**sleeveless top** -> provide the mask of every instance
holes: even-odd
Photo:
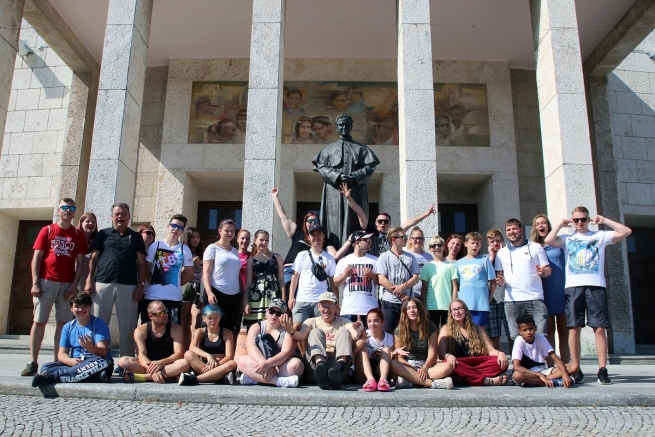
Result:
[[[152,323],[150,320],[147,324],[147,335],[145,341],[146,350],[147,356],[151,361],[155,361],[170,357],[174,353],[173,340],[170,332],[171,326],[171,322],[167,323],[165,332],[161,337],[157,338],[152,331]]]
[[[284,340],[286,332],[284,328],[280,325],[279,332],[279,336],[276,341],[274,338],[274,340],[280,349],[281,351]],[[263,335],[262,336],[266,334],[266,320],[262,320],[260,323],[260,335]]]
[[[213,342],[209,340],[208,335],[207,329],[206,328],[199,346],[199,348],[205,352],[214,355],[225,355],[225,343],[223,339],[223,327],[220,327],[217,341]]]
[[[469,357],[470,355],[470,351],[469,342],[468,338],[464,338],[462,339],[456,340],[456,347],[455,354],[454,352],[455,357],[460,358]]]

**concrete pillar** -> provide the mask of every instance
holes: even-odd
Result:
[[[19,37],[24,8],[25,0],[0,0],[0,132],[4,133],[7,113],[15,63],[18,47]]]
[[[152,9],[152,0],[110,0],[109,5],[101,67],[87,188],[86,209],[95,212],[98,217],[100,227],[110,226],[111,205],[116,202],[125,202],[133,206],[142,100],[144,87],[146,62]]]
[[[398,0],[397,30],[398,34],[398,92],[399,114],[399,164],[400,186],[400,222],[424,213],[431,203],[437,204],[437,174],[434,117],[434,100],[429,0]],[[436,214],[426,218],[420,225],[426,235],[438,235],[438,218]]]
[[[248,104],[248,118],[245,146],[243,202],[243,227],[253,232],[259,229],[274,230],[277,218],[270,193],[272,189],[278,185],[280,169],[282,88],[284,66],[284,42],[285,0],[254,0],[250,57]],[[275,232],[271,237],[271,244],[273,248],[277,247],[280,236]]]
[[[583,72],[575,4],[575,0],[530,0],[536,68],[539,108],[542,137],[548,215],[553,223],[568,217],[576,206],[587,206],[592,217],[597,213],[596,195]],[[582,355],[595,356],[594,339],[591,328],[584,328],[582,334]]]
[[[618,173],[617,162],[615,158],[611,122],[611,112],[608,99],[607,76],[590,76],[588,79],[592,132],[598,184],[599,213],[614,220],[625,222],[622,207],[618,184]],[[632,307],[626,241],[610,246],[606,250],[606,275],[610,315],[611,328],[608,332],[610,351],[615,354],[635,354],[634,324],[632,316]]]

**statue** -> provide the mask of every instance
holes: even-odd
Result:
[[[364,144],[354,141],[351,135],[353,120],[350,115],[341,113],[336,120],[336,124],[339,135],[339,140],[325,146],[319,153],[313,162],[315,171],[319,172],[324,182],[321,202],[320,221],[326,232],[326,237],[331,237],[338,241],[339,246],[346,241],[350,234],[359,227],[356,216],[348,204],[347,200],[341,193],[340,188],[342,183],[346,183],[351,192],[352,198],[363,210],[367,217],[369,216],[368,207],[367,183],[380,161],[371,149]]]

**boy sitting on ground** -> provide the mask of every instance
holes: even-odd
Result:
[[[91,315],[90,309],[93,302],[91,297],[83,292],[79,292],[69,299],[69,303],[75,319],[65,324],[63,328],[59,344],[58,361],[44,364],[41,368],[41,372],[34,375],[32,382],[33,387],[54,383],[91,382],[108,382],[113,370],[113,362],[110,348],[110,332],[108,326],[103,320]]]
[[[542,334],[536,334],[536,325],[532,314],[522,313],[516,319],[520,336],[515,340],[512,353],[513,371],[512,378],[518,386],[545,386],[553,388],[557,386],[569,388],[574,383],[569,375],[575,373],[579,368],[577,363],[569,363],[565,365],[555,353],[547,338]],[[548,367],[545,362],[548,356],[555,362],[555,367]]]

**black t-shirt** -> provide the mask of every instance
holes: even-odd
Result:
[[[290,248],[284,260],[285,265],[289,264],[293,264],[297,256],[300,252],[308,250],[311,246],[305,240],[303,230],[301,226],[297,224],[297,228],[292,238],[292,243]],[[334,242],[334,238],[329,238],[324,241],[323,248],[324,251],[328,246],[332,246],[338,250],[337,246]]]
[[[383,253],[390,250],[390,244],[386,238],[386,233],[382,233],[378,231],[375,225],[369,222],[365,231],[368,233],[372,233],[371,242],[370,248],[368,253],[374,256],[379,257]]]
[[[137,232],[127,228],[126,232],[122,235],[113,228],[107,228],[99,231],[91,247],[90,252],[97,250],[100,252],[97,265],[95,281],[102,283],[117,283],[125,285],[136,285],[138,277],[137,259],[136,254],[139,253],[146,254],[144,241],[141,235]],[[146,278],[140,278],[142,282]]]

